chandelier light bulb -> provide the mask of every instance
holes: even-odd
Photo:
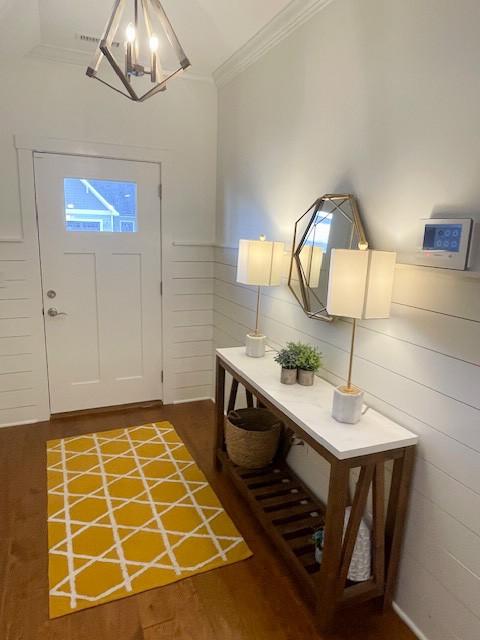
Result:
[[[135,27],[132,22],[127,25],[126,32],[126,36],[127,42],[131,44],[135,42],[136,36],[136,31]]]
[[[159,41],[158,37],[154,34],[152,34],[149,40],[149,44],[150,50],[153,53],[157,52],[159,47]]]

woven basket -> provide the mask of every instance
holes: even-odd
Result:
[[[282,428],[282,424],[272,413],[265,409],[250,408],[230,412],[225,420],[225,437],[228,456],[234,464],[250,469],[255,469],[264,467],[271,463],[276,453]]]

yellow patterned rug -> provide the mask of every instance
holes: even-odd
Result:
[[[252,554],[171,424],[166,421],[136,427],[91,434],[48,442],[48,521],[50,612],[52,618],[128,596],[247,558]]]

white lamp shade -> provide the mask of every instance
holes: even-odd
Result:
[[[284,251],[284,243],[262,240],[245,240],[243,239],[239,241],[239,249],[237,267],[237,282],[250,285],[263,286],[276,286],[280,285],[281,281]]]
[[[374,251],[370,250],[369,252],[369,271],[364,311],[363,318],[388,318],[390,315],[396,259],[396,252]]]
[[[331,254],[327,300],[327,310],[330,315],[341,316],[359,319],[378,318],[387,318],[390,314],[396,254],[391,252],[355,250],[333,249]]]
[[[321,269],[323,260],[323,255],[324,253],[321,248],[310,245],[306,245],[301,249],[300,256],[300,260],[307,285],[311,288],[316,288],[319,286]]]

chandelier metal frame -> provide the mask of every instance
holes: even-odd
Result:
[[[160,0],[133,0],[134,6],[135,33],[138,33],[139,10],[141,10],[150,42],[157,37],[152,29],[153,17],[156,16],[176,56],[179,66],[174,71],[164,72],[158,55],[155,51],[151,52],[151,64],[150,68],[145,67],[137,62],[137,42],[126,43],[126,55],[125,70],[119,65],[112,52],[112,45],[128,0],[115,0],[111,14],[97,48],[93,59],[86,71],[86,75],[99,81],[124,96],[136,102],[143,102],[159,92],[166,90],[166,83],[181,71],[186,69],[190,66],[190,62],[164,10]],[[103,58],[106,58],[123,85],[125,91],[117,88],[97,75]],[[154,86],[142,95],[138,94],[132,85],[131,78],[149,75]],[[133,44],[133,49],[129,49],[129,44]]]

